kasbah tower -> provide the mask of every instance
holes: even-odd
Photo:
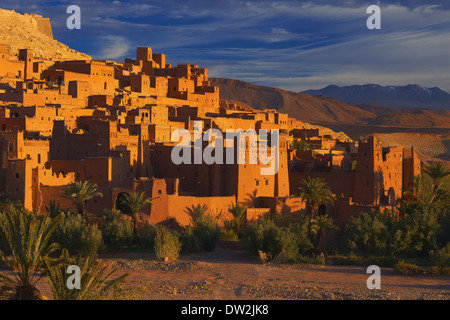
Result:
[[[187,64],[173,66],[167,63],[165,53],[154,53],[150,47],[137,47],[135,59],[127,59],[123,62],[100,60],[48,59],[36,54],[31,48],[19,48],[18,52],[11,51],[9,44],[0,44],[0,192],[8,193],[28,210],[35,210],[40,214],[47,214],[46,207],[53,201],[59,202],[62,209],[75,209],[70,201],[60,196],[67,185],[76,181],[95,183],[103,196],[89,200],[85,205],[88,218],[96,220],[104,209],[123,209],[121,201],[125,195],[135,191],[154,199],[152,205],[142,209],[139,223],[158,223],[170,220],[184,226],[191,222],[185,209],[194,205],[207,205],[211,212],[224,220],[229,205],[237,201],[247,205],[246,221],[251,221],[271,211],[293,216],[305,211],[305,203],[295,196],[303,178],[321,177],[328,183],[337,200],[333,205],[321,206],[320,213],[327,213],[339,224],[343,224],[354,214],[368,208],[381,208],[391,206],[402,198],[405,191],[411,188],[413,177],[420,173],[420,162],[414,150],[398,147],[384,148],[373,136],[364,141],[342,140],[320,129],[305,129],[301,121],[271,109],[259,110],[220,99],[219,88],[211,85],[208,79],[208,68]],[[196,123],[201,123],[202,130],[217,129],[223,132],[227,130],[279,130],[279,171],[273,175],[261,175],[262,163],[204,164],[187,164],[175,165],[171,160],[171,152],[178,142],[171,134],[178,129],[186,129],[193,137]],[[34,16],[40,26],[37,30],[52,38],[52,33],[48,19]],[[314,151],[290,150],[291,142],[304,140],[314,147]],[[249,143],[244,143],[248,154]],[[351,165],[356,161],[356,169]]]

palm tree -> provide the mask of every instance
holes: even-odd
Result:
[[[313,242],[314,246],[314,249],[318,249],[321,238],[323,234],[327,231],[336,229],[336,227],[334,224],[332,219],[327,215],[323,215],[315,218],[312,223],[311,230],[312,233],[315,234],[315,238]]]
[[[129,207],[131,211],[133,220],[133,234],[136,235],[136,223],[138,218],[138,214],[141,209],[146,206],[151,205],[152,205],[152,200],[154,199],[146,197],[144,192],[140,193],[136,192],[133,192],[129,194],[126,194],[124,199],[122,200],[122,204]]]
[[[290,149],[294,150],[298,150],[307,151],[312,150],[312,149],[311,145],[307,142],[303,140],[295,140],[291,143],[290,148]]]
[[[107,267],[102,267],[102,263],[95,254],[82,259],[79,255],[75,259],[70,257],[67,250],[63,248],[62,254],[59,260],[55,262],[48,258],[44,259],[45,265],[45,273],[48,277],[47,281],[52,291],[53,299],[58,300],[88,300],[101,298],[107,296],[110,290],[114,288],[126,278],[128,274],[123,275],[110,281],[109,280],[116,271],[114,268],[111,272],[107,272]],[[72,265],[80,267],[80,289],[68,289],[67,282],[71,274],[67,272],[67,268]]]
[[[49,205],[45,207],[46,211],[49,213],[49,217],[52,218],[56,217],[57,216],[62,212],[59,202],[57,202],[53,200],[52,199],[49,203]]]
[[[425,166],[422,171],[432,179],[433,187],[433,193],[436,193],[439,188],[440,188],[442,181],[446,176],[450,175],[450,170],[445,168],[442,164],[438,162],[437,164]]]
[[[72,200],[72,201],[76,207],[79,214],[83,215],[85,202],[95,197],[101,197],[104,195],[97,191],[97,185],[91,183],[87,181],[83,182],[77,182],[72,183],[68,185],[63,189],[63,193],[62,197]]]
[[[243,223],[246,217],[245,212],[246,214],[247,208],[245,205],[242,205],[236,201],[236,202],[231,204],[228,209],[228,210],[233,216],[235,220],[236,233],[238,234],[239,233],[241,224]]]
[[[50,239],[55,229],[62,219],[62,214],[53,219],[45,217],[39,220],[35,213],[29,212],[22,208],[15,208],[11,207],[7,212],[0,214],[0,230],[6,238],[12,254],[10,259],[0,250],[0,259],[13,273],[13,278],[5,274],[0,274],[0,297],[8,297],[15,300],[33,300],[42,298],[36,286],[37,282],[41,279],[42,275],[38,276],[36,275],[43,265],[43,259],[60,247],[55,243],[50,243]]]
[[[195,224],[195,221],[199,218],[203,217],[208,211],[208,206],[205,204],[202,205],[198,204],[196,206],[192,205],[191,207],[186,207],[184,211],[186,213],[190,216],[191,219],[193,224]]]
[[[314,218],[316,210],[318,210],[319,206],[322,204],[334,203],[335,197],[332,193],[327,183],[323,179],[319,178],[310,178],[310,176],[308,180],[305,179],[301,182],[300,191],[297,196],[302,198],[306,202],[306,206],[308,218],[308,234],[311,239],[311,231],[312,219]]]

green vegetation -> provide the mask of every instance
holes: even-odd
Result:
[[[237,202],[236,202],[230,205],[228,210],[232,215],[234,219],[235,231],[237,235],[239,235],[241,231],[241,227],[244,222],[246,218],[246,215],[247,207]]]
[[[130,208],[133,219],[133,233],[136,237],[136,223],[139,217],[138,216],[139,211],[144,207],[152,204],[152,199],[146,197],[144,192],[141,193],[135,192],[128,194],[125,195],[125,199],[123,200],[123,204],[128,207]]]
[[[160,226],[156,228],[155,247],[155,251],[156,255],[159,260],[165,260],[174,261],[179,257],[182,245],[177,234],[171,232],[164,227]]]
[[[209,214],[204,214],[198,216],[195,221],[193,231],[198,240],[199,247],[206,251],[213,252],[220,238],[221,231],[216,218]]]
[[[81,214],[68,211],[68,212],[62,214],[63,218],[61,222],[56,228],[52,238],[53,241],[59,243],[61,247],[66,249],[73,255],[79,255],[88,256],[97,253],[103,245],[102,233],[99,229],[96,224],[89,225]]]
[[[103,197],[102,193],[97,191],[97,185],[86,181],[84,182],[75,182],[68,185],[63,191],[62,197],[69,199],[73,202],[77,209],[77,212],[82,216],[84,212],[84,206],[85,202],[93,198],[98,197]]]
[[[309,178],[308,180],[304,179],[301,183],[300,190],[297,196],[301,198],[305,201],[307,210],[308,222],[308,235],[313,242],[312,227],[312,223],[318,209],[321,204],[325,204],[332,203],[336,200],[332,193],[330,188],[324,180],[320,178]]]
[[[242,237],[243,244],[252,254],[257,255],[259,250],[269,255],[274,258],[284,251],[286,261],[294,262],[301,257],[301,255],[313,246],[306,235],[306,227],[299,225],[287,228],[277,226],[273,220],[269,219],[263,219],[248,226]],[[303,237],[298,232],[302,230]]]
[[[67,250],[63,250],[62,254],[58,261],[53,261],[47,257],[44,259],[45,265],[45,273],[48,277],[48,282],[52,291],[54,300],[98,300],[102,298],[109,298],[112,294],[113,290],[117,288],[118,284],[124,281],[128,274],[125,274],[112,280],[109,280],[116,271],[115,269],[107,273],[107,267],[102,267],[101,262],[95,254],[83,258],[79,256],[75,258],[70,257]],[[71,265],[79,266],[81,273],[80,288],[75,290],[68,288],[67,283],[71,274],[66,272]]]
[[[446,266],[445,262],[450,241],[450,198],[448,184],[450,171],[438,164],[423,167],[423,174],[415,177],[413,183],[413,187],[405,193],[406,199],[390,210],[365,212],[353,216],[345,227],[342,237],[348,251],[352,251],[362,256],[361,260],[383,261],[385,265],[394,266],[397,260],[402,259],[399,270],[404,270],[404,261],[418,259],[423,267],[433,262],[434,266],[430,273],[437,274],[438,269],[442,271]]]
[[[188,226],[185,230],[180,233],[179,234],[179,240],[181,243],[181,253],[183,254],[190,253],[195,251],[197,247],[197,240],[196,238],[192,227]]]
[[[291,143],[290,148],[291,150],[295,150],[308,151],[313,149],[311,145],[307,142],[303,140],[295,140]]]
[[[58,249],[58,245],[51,241],[52,234],[61,220],[61,215],[53,219],[46,217],[38,219],[36,215],[21,208],[15,208],[11,206],[0,215],[0,231],[7,240],[11,254],[10,259],[0,250],[0,259],[7,268],[14,272],[14,278],[4,274],[0,274],[0,298],[8,298],[16,300],[34,300],[42,298],[39,291],[36,286],[41,277],[38,273],[43,265],[43,259]]]
[[[421,274],[423,274],[424,270],[420,267],[415,264],[407,263],[403,260],[398,262],[395,265],[395,270],[399,273],[409,276],[415,276]]]
[[[104,225],[102,231],[103,240],[106,246],[111,250],[116,251],[125,246],[131,246],[133,239],[133,231],[132,226],[130,221],[124,219],[124,216],[121,211],[115,210],[103,210],[102,216],[104,221]]]

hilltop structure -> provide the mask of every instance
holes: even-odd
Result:
[[[389,205],[402,198],[403,192],[411,186],[412,178],[420,172],[420,164],[414,151],[401,148],[384,148],[372,137],[365,142],[343,141],[318,129],[304,129],[302,122],[273,110],[256,111],[220,99],[218,87],[212,86],[208,80],[208,69],[189,64],[173,66],[166,63],[165,53],[153,53],[149,47],[137,47],[136,59],[127,59],[123,62],[91,60],[35,61],[32,49],[20,49],[18,61],[12,60],[7,46],[0,46],[0,149],[0,191],[8,192],[28,209],[44,214],[50,201],[58,201],[62,208],[72,209],[73,204],[61,197],[62,189],[73,181],[87,181],[97,184],[103,197],[90,200],[86,203],[86,211],[94,215],[106,208],[124,209],[121,202],[126,194],[134,191],[145,192],[147,196],[155,199],[151,207],[144,208],[141,220],[157,223],[174,217],[181,225],[189,224],[189,217],[185,212],[186,207],[206,204],[212,212],[218,215],[226,212],[229,204],[236,201],[248,204],[247,218],[251,220],[269,211],[295,215],[305,209],[300,198],[291,197],[298,191],[300,181],[307,177],[320,177],[326,180],[338,198],[335,206],[321,207],[321,213],[328,213],[340,224],[362,208]],[[178,129],[187,129],[193,136],[195,123],[201,122],[203,130],[217,129],[223,132],[228,129],[279,130],[279,171],[273,176],[260,175],[261,163],[206,164],[176,165],[171,160],[171,153],[178,141],[172,133]],[[297,150],[290,148],[296,141],[303,141],[310,146],[310,150]]]

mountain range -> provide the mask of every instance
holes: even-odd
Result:
[[[450,110],[450,94],[437,87],[428,88],[415,84],[411,84],[404,86],[383,86],[375,84],[343,86],[330,85],[324,88],[317,90],[308,90],[303,92],[314,96],[321,95],[325,95],[340,100],[351,103],[360,104],[368,103],[399,108],[420,108],[440,110]]]
[[[257,85],[238,80],[218,78],[210,78],[212,85],[220,87],[221,99],[240,101],[256,109],[274,109],[306,122],[326,125],[329,124],[387,126],[391,127],[444,128],[450,128],[450,110],[438,110],[411,108],[407,109],[391,106],[382,106],[372,103],[363,103],[359,104],[343,101],[336,98],[320,94],[314,96],[310,94],[293,92],[275,88]]]

